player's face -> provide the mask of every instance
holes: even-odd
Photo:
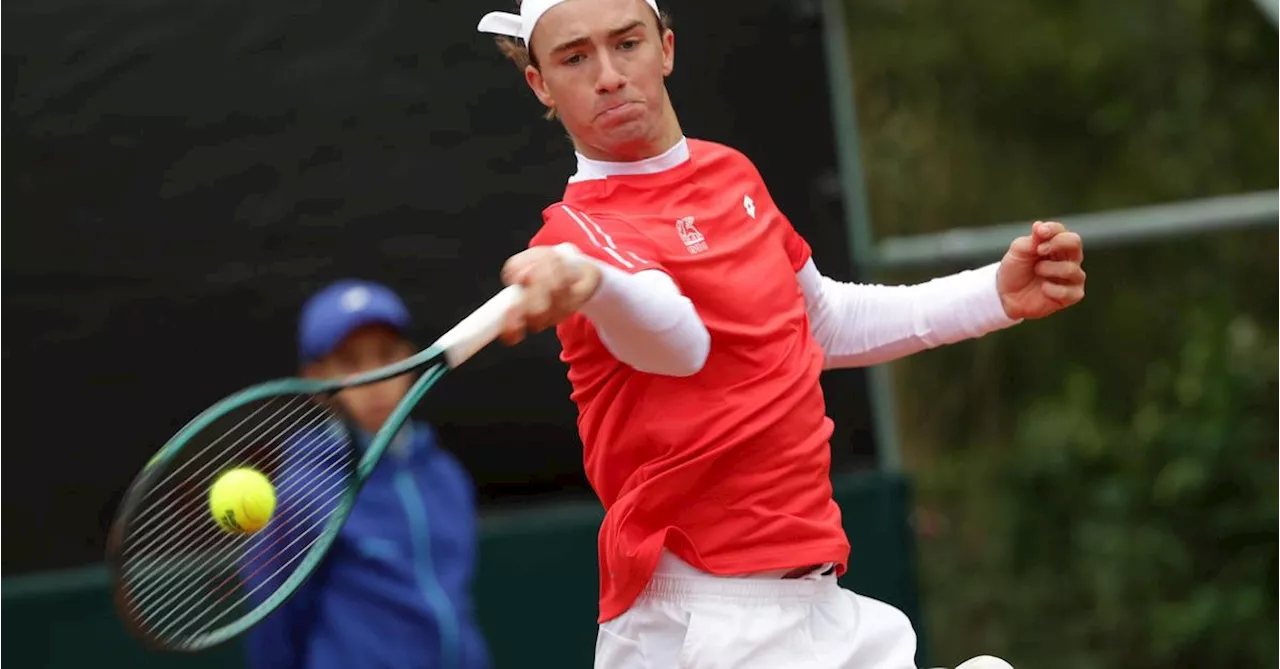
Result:
[[[656,155],[678,139],[679,130],[669,104],[664,79],[672,71],[674,56],[674,34],[660,32],[657,16],[643,0],[568,0],[543,13],[529,42],[539,66],[526,68],[526,80],[541,101],[556,111],[582,153],[603,160],[635,160]]]
[[[403,360],[412,353],[411,345],[392,329],[382,326],[367,326],[356,330],[310,372],[314,376],[329,377],[361,373]],[[337,400],[361,428],[370,433],[375,432],[386,420],[391,412],[408,391],[412,381],[408,375],[401,375],[379,383],[347,389],[337,395]]]

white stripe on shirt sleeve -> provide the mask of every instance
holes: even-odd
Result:
[[[823,350],[826,369],[867,366],[890,361],[927,349],[981,336],[1019,323],[1006,315],[995,287],[998,263],[910,286],[893,286],[841,283],[821,275],[810,258],[797,274],[806,302],[811,332]]]
[[[578,226],[584,233],[591,244],[598,248],[611,257],[621,266],[628,269],[635,269],[637,263],[641,265],[647,265],[652,263],[631,252],[625,251],[627,255],[634,259],[635,263],[628,260],[622,255],[624,251],[618,248],[609,234],[585,212],[576,211],[567,206],[562,204],[561,208]]]

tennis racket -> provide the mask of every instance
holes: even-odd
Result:
[[[434,384],[496,338],[508,310],[520,300],[523,289],[515,285],[504,289],[424,350],[396,364],[354,376],[321,381],[292,378],[262,383],[228,396],[194,418],[154,455],[128,488],[110,531],[107,556],[117,609],[130,631],[154,649],[192,652],[212,647],[242,634],[284,603],[316,569],[350,513],[360,488],[406,422],[412,409]],[[219,526],[210,510],[208,497],[211,484],[223,471],[250,466],[270,479],[277,502],[268,523],[254,534],[228,532]],[[408,374],[421,375],[366,447],[359,446],[354,428],[332,398],[343,390]],[[557,249],[571,258],[580,258],[570,244]]]

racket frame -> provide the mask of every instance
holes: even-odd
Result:
[[[288,600],[319,566],[352,510],[359,491],[422,397],[446,372],[457,367],[494,340],[500,332],[507,312],[521,300],[524,291],[518,286],[508,286],[469,315],[429,347],[397,363],[363,373],[324,380],[286,378],[260,383],[229,395],[194,417],[154,454],[127,489],[108,535],[107,560],[116,607],[127,628],[151,649],[174,652],[196,652],[217,646],[247,631]],[[347,487],[315,543],[307,551],[301,562],[277,589],[235,621],[208,632],[192,635],[188,641],[166,641],[147,631],[131,605],[124,587],[124,542],[131,525],[141,519],[142,503],[168,465],[196,435],[220,418],[245,405],[274,397],[307,395],[327,401],[343,390],[370,384],[418,371],[422,372],[359,457],[354,483]]]

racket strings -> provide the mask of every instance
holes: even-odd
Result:
[[[198,568],[184,577],[177,577],[173,583],[158,582],[166,587],[153,587],[152,592],[169,594],[168,601],[152,599],[153,610],[194,611],[211,596],[229,586],[233,589],[238,586],[238,579],[251,579],[262,571],[261,565],[248,572],[244,572],[245,565],[229,558],[239,555],[252,558],[251,553],[246,553],[240,541],[226,549],[211,558],[208,563],[222,567],[222,571],[230,572],[225,577],[217,578],[215,574],[206,574],[206,579],[198,578],[201,573]],[[328,484],[324,492],[333,494],[318,504],[303,506],[295,511],[291,509],[274,521],[285,530],[272,532],[273,542],[267,549],[279,549],[281,541],[295,535],[300,537],[315,533],[307,531],[314,526],[307,524],[321,525],[330,514],[318,515],[342,494],[348,475],[343,475],[334,480],[332,476],[340,470],[335,468],[320,484]],[[165,619],[153,622],[153,628],[160,632]],[[200,588],[214,582],[218,583],[211,588]],[[297,541],[291,541],[285,548],[295,545]],[[270,560],[278,555],[278,551],[270,555]],[[191,599],[199,594],[199,599]]]
[[[184,532],[180,526],[175,525],[176,532],[170,533],[174,535],[165,545],[150,551],[145,547],[136,548],[131,553],[144,555],[174,553],[179,554],[204,554],[211,550],[230,548],[235,549],[243,542],[244,538],[225,532],[212,523],[203,523],[186,526],[198,528]],[[345,464],[339,452],[332,452],[322,461],[326,468],[318,475],[323,476],[335,470],[340,470]],[[277,490],[277,497],[293,498],[302,484],[298,481],[291,481],[285,486]],[[133,565],[126,565],[126,573],[134,573]],[[136,596],[141,597],[145,595],[145,589],[139,589]],[[180,541],[185,534],[192,538],[186,542]],[[161,582],[157,580],[152,582],[152,587]]]
[[[257,401],[218,419],[191,439],[181,456],[143,496],[133,528],[128,529],[122,545],[121,581],[128,606],[148,634],[174,644],[208,631],[247,604],[255,595],[289,576],[291,568],[319,541],[353,482],[358,455],[349,431],[329,405],[310,396],[294,395]],[[278,508],[268,525],[252,536],[235,534],[219,529],[207,503],[208,490],[217,476],[228,469],[248,466],[261,472],[274,482]]]
[[[129,554],[151,558],[166,556],[179,561],[185,555],[210,555],[216,558],[223,552],[235,552],[243,541],[242,537],[223,531],[212,522],[210,514],[202,499],[197,498],[178,510],[163,511],[171,520],[167,531],[149,539],[136,539],[131,542]],[[183,584],[155,578],[148,584],[143,585],[134,593],[141,606],[150,603],[145,598],[150,590],[156,589],[163,585],[170,588]],[[322,465],[331,469],[341,468],[344,464],[341,450],[331,449],[325,460],[319,461]],[[276,491],[278,498],[292,499],[300,485],[300,481],[291,481]],[[127,561],[124,567],[125,575],[137,577],[139,568],[145,564],[140,561]],[[279,460],[278,456],[264,460],[262,469],[268,469],[270,464]],[[191,566],[187,560],[189,574],[199,573],[198,564]],[[333,432],[332,427],[328,433],[331,438],[341,438],[341,432]],[[183,574],[180,568],[175,579]],[[211,522],[200,522],[208,517]]]
[[[141,523],[131,536],[131,543],[135,550],[142,552],[158,552],[163,549],[170,549],[175,538],[181,538],[182,531],[191,529],[191,525],[173,521],[207,508],[207,498],[202,494],[188,494],[177,503],[162,509],[154,502],[140,512]],[[285,448],[264,449],[258,458],[248,458],[248,445],[228,455],[221,461],[211,461],[198,473],[188,477],[183,483],[183,490],[206,491],[218,475],[233,463],[253,459],[257,469],[273,472],[281,462]],[[333,429],[329,414],[320,407],[312,405],[313,417],[301,425],[297,425],[307,414],[279,428],[281,434],[295,434],[304,440],[314,436],[315,430],[328,423],[327,429]],[[275,441],[274,435],[267,433],[271,428],[264,428],[255,434],[247,434],[244,438],[251,438],[258,443]],[[170,500],[175,490],[171,489],[159,497]],[[220,538],[228,535],[221,532],[213,532],[212,536]],[[153,488],[152,493],[159,489]]]
[[[150,508],[143,511],[141,515],[148,520],[160,520],[154,526],[166,529],[149,534],[134,532],[130,540],[130,553],[152,554],[171,551],[177,548],[190,548],[181,544],[181,540],[184,535],[190,536],[192,528],[202,528],[209,536],[225,541],[233,541],[236,537],[216,529],[215,523],[188,523],[187,518],[198,513],[201,518],[206,517],[206,500],[203,494],[217,474],[228,467],[247,464],[268,472],[273,471],[280,461],[281,449],[277,448],[273,451],[265,449],[255,457],[248,457],[241,451],[229,455],[224,465],[210,468],[218,469],[199,481],[191,481],[187,490],[196,494],[187,494],[180,506],[163,509]],[[315,430],[327,417],[320,413],[307,423],[297,428],[296,433],[303,437],[314,437]],[[341,437],[341,430],[335,431],[330,424],[325,431],[331,437]],[[277,489],[277,495],[289,492],[292,486]],[[340,450],[330,449],[329,458],[341,454]],[[324,442],[314,442],[313,449]],[[259,432],[259,437],[268,436]]]
[[[144,533],[149,527],[164,523],[164,516],[157,515],[157,507],[184,489],[182,485],[170,485],[174,478],[193,463],[204,462],[203,466],[186,477],[186,484],[203,475],[211,477],[219,471],[219,466],[229,461],[244,457],[256,442],[267,436],[269,431],[289,428],[277,416],[291,406],[286,419],[299,411],[306,415],[307,404],[313,403],[312,398],[305,396],[291,396],[287,398],[273,398],[260,404],[248,415],[209,441],[195,453],[175,467],[159,482],[152,486],[147,493],[146,498],[156,497],[138,513],[142,520],[135,532]],[[250,424],[220,457],[211,457],[209,451],[237,432],[246,423]],[[257,420],[257,416],[273,404],[282,404],[275,411]],[[192,502],[188,497],[185,502]]]
[[[197,603],[202,603],[215,594],[214,607],[193,610],[206,612],[211,616],[199,626],[193,628],[202,616],[198,616],[176,630],[172,631],[172,636],[180,636],[190,630],[196,632],[209,629],[248,602],[256,594],[273,583],[275,579],[307,555],[308,551],[323,537],[320,533],[299,532],[284,548],[275,549],[283,539],[288,538],[289,534],[276,539],[266,554],[268,559],[243,578],[251,579],[267,567],[272,566],[279,562],[281,557],[288,554],[289,558],[277,566],[272,573],[227,606],[217,607],[241,589],[235,581],[239,576],[235,574],[229,575],[222,583],[209,590]],[[310,536],[309,541],[299,549],[290,553],[285,552]],[[159,630],[159,635],[170,634],[170,627]],[[341,496],[340,492],[329,500],[334,501]],[[314,516],[320,509],[311,512],[310,516]],[[230,588],[222,588],[228,584],[232,584]]]
[[[188,594],[203,593],[194,598],[180,599],[175,597],[168,608],[170,614],[152,625],[155,634],[162,638],[178,638],[185,634],[205,631],[249,601],[253,595],[269,585],[288,568],[304,557],[309,549],[322,538],[320,533],[305,531],[306,525],[291,522],[284,533],[276,537],[265,552],[266,560],[245,574],[243,565],[229,565],[219,572],[210,573],[209,582],[218,581],[212,587],[202,590],[198,589]],[[264,568],[277,564],[284,555],[290,556],[264,579],[233,602],[226,603],[238,590],[243,590],[243,583],[261,573]],[[303,523],[314,519],[324,508],[320,507],[309,512]],[[290,553],[289,549],[310,538],[305,545]],[[181,617],[173,618],[183,613],[191,614],[186,624]],[[328,501],[333,501],[342,496],[340,492]],[[286,545],[279,546],[285,539],[290,539]]]
[[[172,538],[161,547],[141,546],[131,550],[131,554],[146,555],[208,555],[213,562],[226,561],[228,554],[239,553],[246,538],[223,531],[213,522],[196,522],[185,525],[175,523]],[[189,585],[199,586],[200,562],[187,560],[185,574],[181,566],[175,570],[175,576],[167,580],[156,577],[138,588],[133,595],[141,609],[155,602],[148,598],[151,592],[172,591],[176,596],[184,591],[179,589]],[[342,450],[331,448],[329,454],[318,462],[324,466],[315,476],[330,478],[334,472],[342,471],[346,465]],[[298,497],[297,493],[305,483],[305,479],[298,478],[288,482],[277,490],[277,497],[286,500]],[[125,565],[126,574],[136,574],[134,563]],[[330,435],[340,439],[344,436],[341,432],[334,433],[331,426]],[[184,535],[191,538],[184,543],[182,539]],[[202,516],[204,506],[200,505]],[[311,454],[304,451],[303,456]]]
[[[144,612],[140,616],[157,635],[181,634],[183,630],[174,626],[192,627],[202,617],[217,617],[216,605],[226,600],[228,593],[239,587],[242,574],[238,573],[252,557],[248,552],[255,548],[255,544],[221,536],[217,537],[230,545],[215,553],[207,551],[193,560],[186,560],[186,569],[181,565],[164,573],[157,574],[150,587],[151,594],[142,593],[145,598],[137,601]],[[282,516],[277,522],[287,522],[285,534],[276,534],[277,539],[270,548],[278,548],[282,541],[289,540],[284,549],[296,547],[300,537],[315,533],[315,528],[323,524],[333,511],[331,502],[341,495],[347,475],[340,474],[341,468],[328,467],[321,470],[316,485],[326,486],[324,492],[338,490],[333,496],[328,498],[313,495],[311,505],[293,510],[292,517]],[[281,490],[288,498],[297,485]]]

